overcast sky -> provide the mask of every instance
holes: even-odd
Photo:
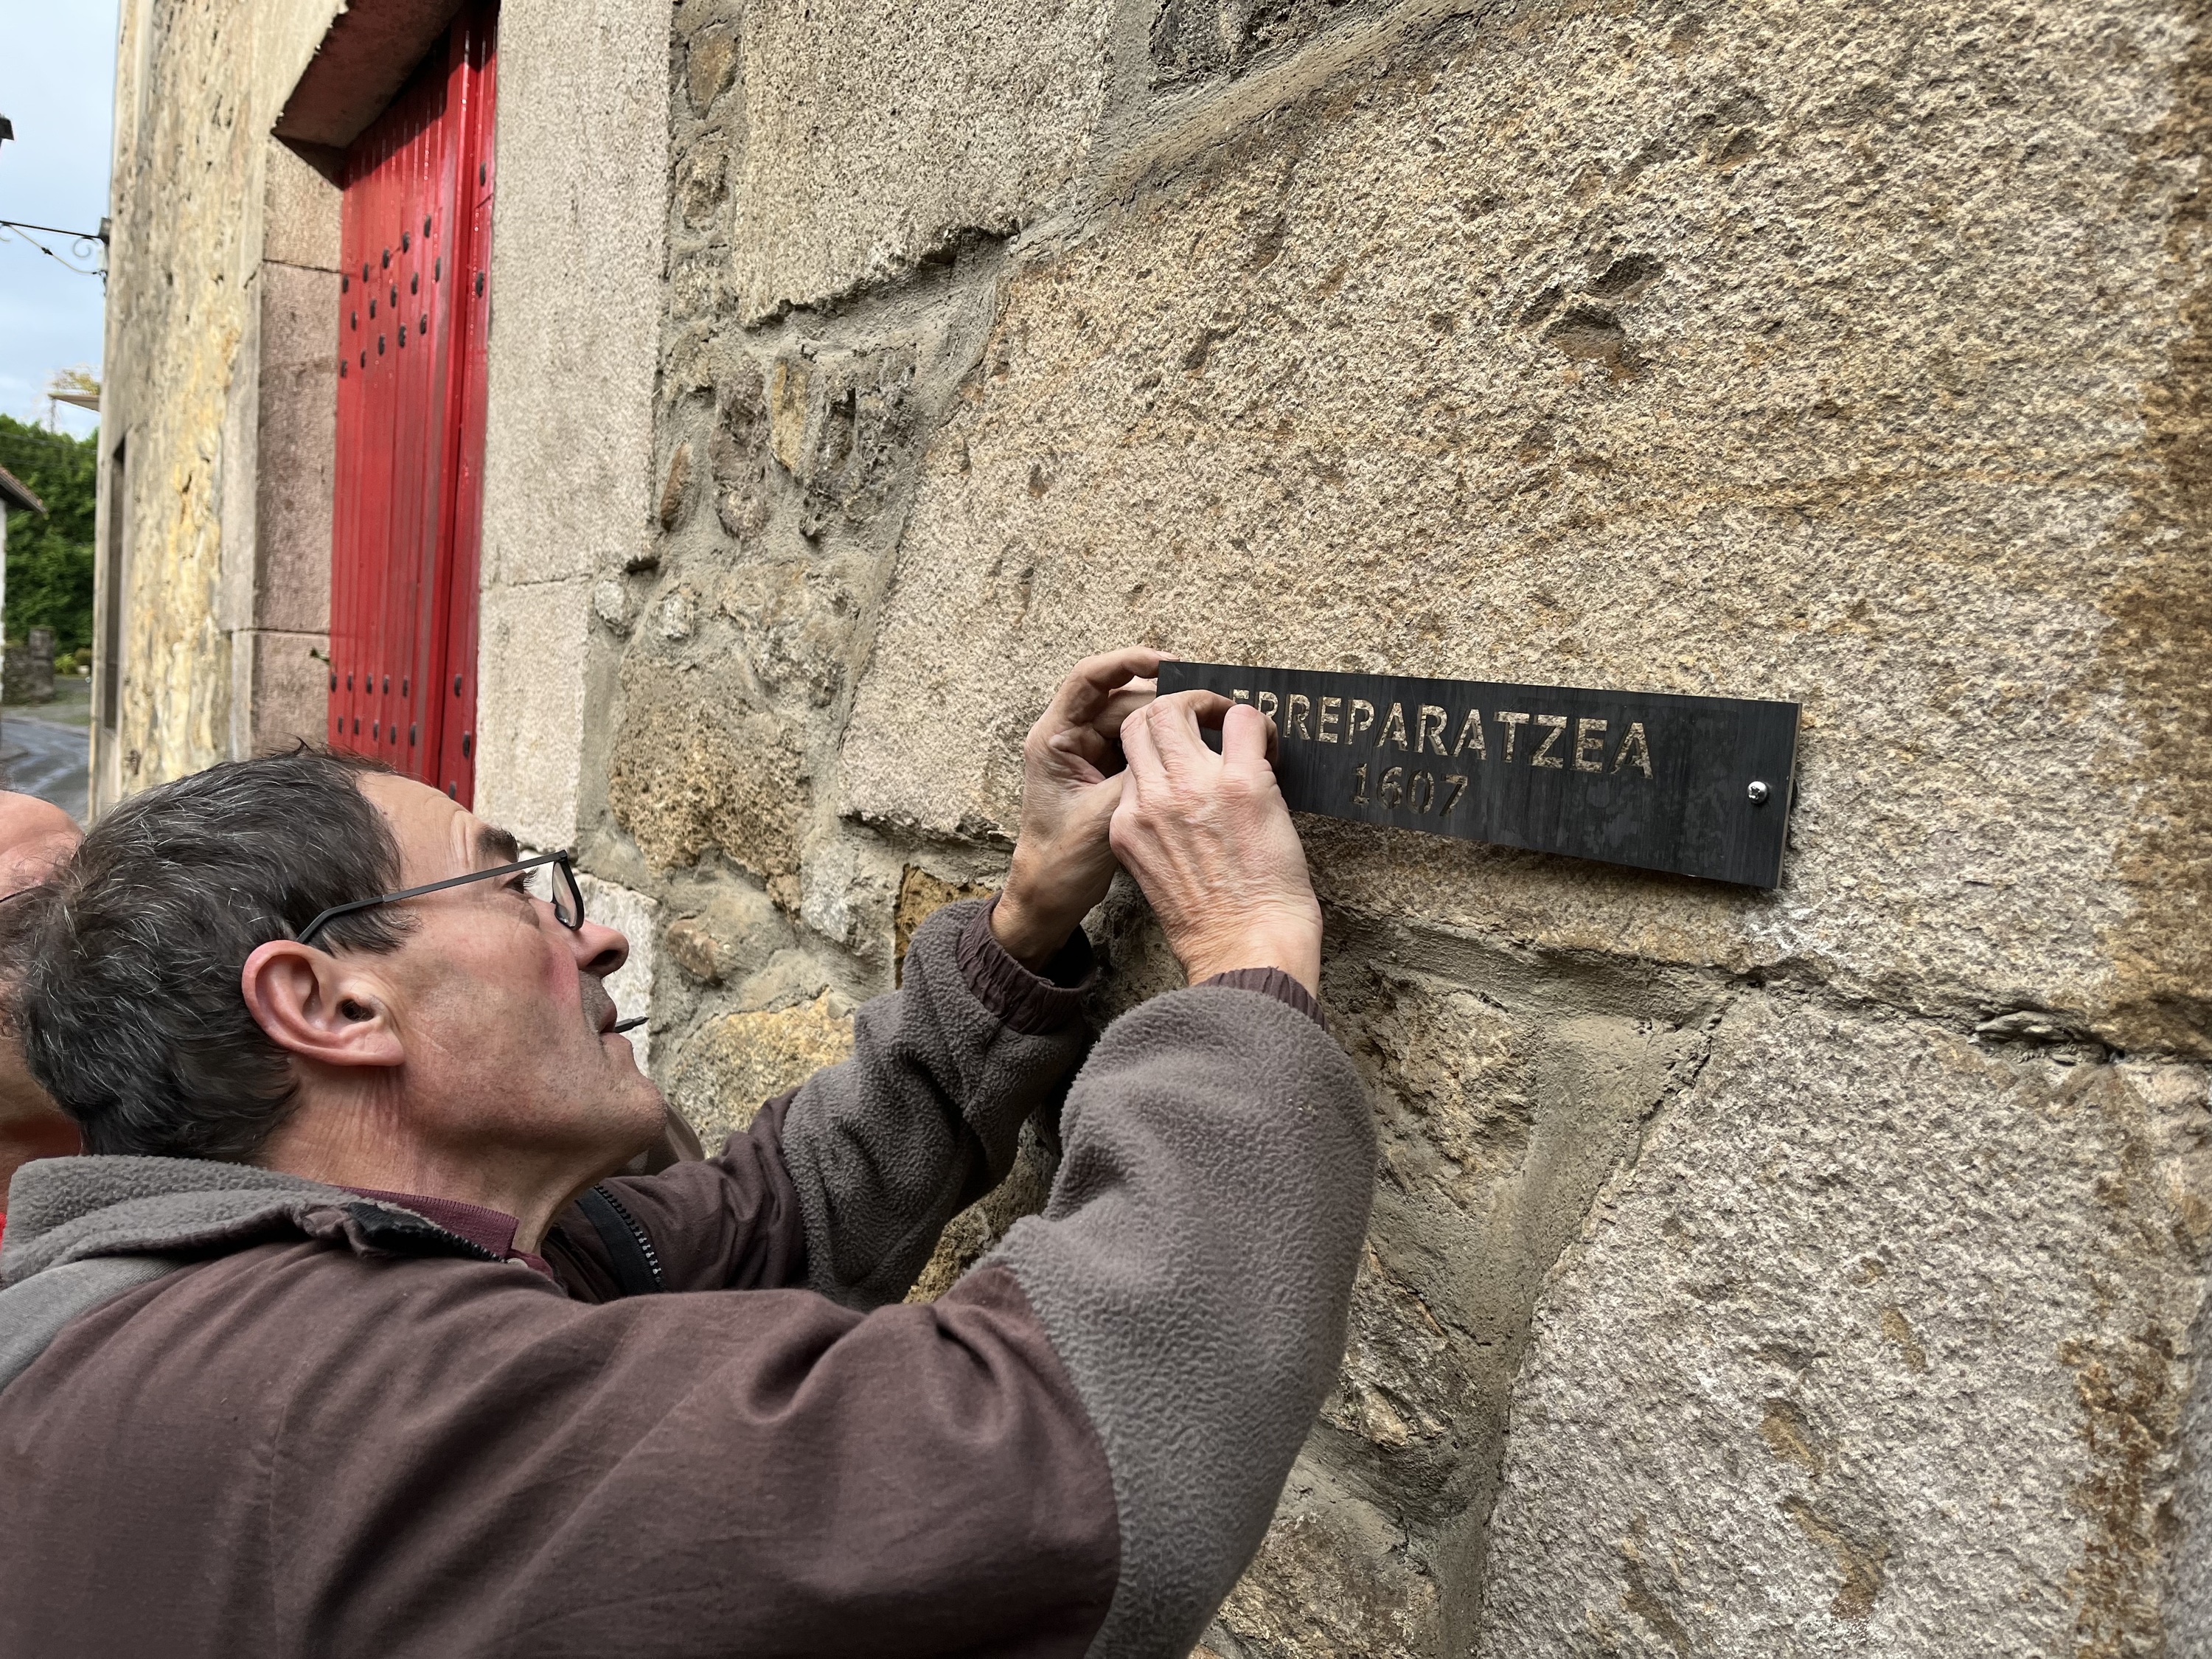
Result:
[[[92,231],[107,210],[117,0],[0,0],[0,112],[14,124],[15,141],[0,144],[0,218]],[[45,423],[49,410],[43,392],[55,370],[81,365],[99,370],[102,345],[102,286],[98,277],[75,274],[9,232],[0,233],[0,412]],[[96,424],[92,413],[59,406],[59,425],[81,435]],[[73,252],[67,241],[42,234],[37,238],[65,256]]]

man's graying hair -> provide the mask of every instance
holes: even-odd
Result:
[[[240,984],[244,961],[259,944],[294,936],[323,909],[392,890],[399,884],[399,852],[386,822],[357,786],[376,763],[302,748],[291,752],[223,764],[133,796],[99,819],[55,880],[20,899],[22,978],[14,1013],[30,1072],[81,1127],[88,1152],[243,1160],[252,1156],[290,1110],[296,1085],[289,1057],[264,1034],[246,1007]],[[406,921],[388,907],[339,918],[319,939],[323,947],[388,950],[399,944]]]

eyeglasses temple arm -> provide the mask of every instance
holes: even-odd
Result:
[[[491,869],[468,872],[463,875],[329,908],[317,915],[296,938],[297,941],[307,945],[323,927],[344,915],[457,886],[554,863],[563,863],[574,875],[572,855],[566,851],[542,854]]]

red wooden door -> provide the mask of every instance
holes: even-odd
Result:
[[[348,150],[343,167],[339,372],[331,583],[331,739],[333,746],[372,756],[469,804],[473,792],[477,590],[495,75],[495,0],[470,4],[386,112]]]

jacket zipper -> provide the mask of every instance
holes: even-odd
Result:
[[[646,1231],[608,1188],[603,1184],[593,1188],[603,1197],[629,1231],[647,1263],[656,1285],[665,1291],[665,1280],[657,1251]]]

